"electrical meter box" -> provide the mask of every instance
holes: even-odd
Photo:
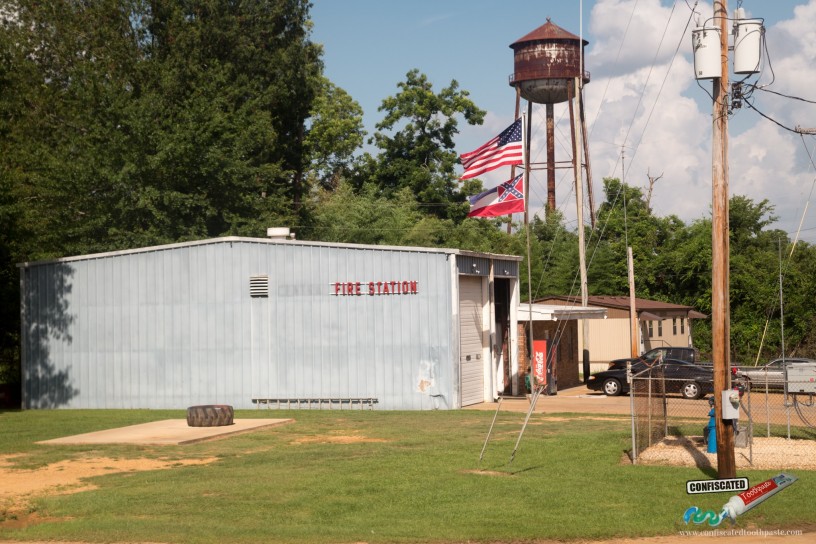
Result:
[[[739,400],[739,394],[737,390],[730,390],[722,391],[722,419],[739,419],[739,411],[740,407]]]
[[[802,393],[811,394],[816,393],[816,363],[796,363],[786,365],[786,375],[787,389],[788,393]]]

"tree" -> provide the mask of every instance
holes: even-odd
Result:
[[[459,157],[454,148],[454,137],[458,132],[458,120],[460,116],[470,124],[482,124],[485,113],[468,98],[469,92],[460,89],[455,79],[438,94],[434,94],[432,85],[425,75],[415,69],[408,72],[405,81],[398,84],[400,92],[383,100],[379,110],[385,112],[385,117],[375,126],[378,130],[371,141],[381,150],[377,158],[368,160],[367,174],[363,179],[373,182],[386,197],[405,187],[410,188],[419,202],[429,208],[429,212],[440,218],[450,218],[457,222],[466,216],[468,208],[464,196],[457,188],[458,179],[453,170]]]
[[[320,47],[310,41],[309,0],[260,0],[248,3],[225,0],[99,0],[94,2],[18,0],[0,6],[0,229],[13,238],[0,237],[0,298],[19,301],[16,262],[112,250],[230,234],[256,234],[272,224],[296,224],[306,209],[301,203],[308,188],[304,178],[311,158],[305,151],[306,121],[314,111],[313,102],[323,83]],[[2,339],[17,335],[19,321],[2,321]]]
[[[321,80],[320,47],[309,41],[308,0],[267,0],[237,4],[223,0],[180,2],[173,0],[108,0],[85,2],[19,0],[14,22],[6,22],[2,45],[9,73],[18,74],[0,100],[17,111],[8,128],[8,152],[0,161],[20,175],[12,190],[27,203],[24,220],[36,238],[36,257],[83,253],[228,234],[255,233],[271,224],[293,224],[300,210],[308,158],[304,152],[305,125]]]
[[[369,244],[400,245],[404,241],[423,219],[423,214],[419,211],[414,197],[409,189],[404,189],[387,198],[379,194],[375,187],[369,185],[356,192],[349,183],[343,181],[333,190],[324,189],[319,192],[314,212],[314,220],[311,229],[306,234],[306,238],[324,241]]]
[[[533,274],[533,298],[539,298],[548,295],[574,294],[579,285],[577,280],[578,265],[579,261],[577,233],[569,231],[565,228],[563,216],[558,210],[549,211],[543,220],[535,215],[530,222],[530,229],[534,238],[540,245],[540,266]],[[535,258],[532,263],[537,263]]]
[[[359,104],[346,92],[325,78],[321,78],[321,83],[312,107],[310,123],[305,140],[305,147],[310,164],[308,173],[316,185],[329,189],[336,188],[343,179],[349,179],[356,168],[357,159],[354,154],[362,145],[366,133],[363,129],[363,111]]]
[[[589,241],[587,253],[591,256],[592,264],[588,269],[588,281],[591,291],[595,294],[619,295],[628,293],[628,279],[627,246],[632,247],[635,273],[636,292],[638,296],[650,298],[659,297],[665,286],[673,280],[667,274],[663,261],[667,256],[666,248],[673,246],[673,239],[686,226],[676,217],[659,218],[653,215],[640,189],[631,187],[614,178],[604,178],[605,199],[598,211],[599,238]]]

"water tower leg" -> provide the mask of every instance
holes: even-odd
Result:
[[[556,189],[555,176],[555,156],[554,133],[554,108],[552,103],[546,103],[546,135],[547,157],[547,213],[555,210],[556,206],[555,187]]]

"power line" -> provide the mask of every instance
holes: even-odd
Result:
[[[794,133],[798,133],[796,129],[787,126],[766,114],[756,108],[752,102],[746,99],[744,102],[749,108],[755,111],[762,117],[768,120],[787,131]]]
[[[816,101],[812,100],[775,91],[759,86],[751,84],[747,84],[753,90],[757,90],[765,92],[786,98],[800,101],[812,104],[816,104]]]
[[[652,116],[661,95],[674,62],[679,52],[679,49],[685,37],[694,14],[693,10],[687,22],[665,74],[659,90],[646,121],[637,144],[630,159],[630,168],[634,162],[634,158],[645,133],[649,125]],[[671,19],[671,15],[668,22],[667,20],[667,27],[664,31],[664,37],[668,27],[668,25]],[[671,11],[674,12],[674,6]]]
[[[641,89],[637,104],[633,111],[630,123],[624,138],[624,144],[628,141],[629,135],[636,119],[638,111],[642,102],[650,79],[658,58],[662,45],[667,33],[677,4],[675,2],[672,7],[671,11],[659,43],[654,55],[649,71]],[[637,147],[636,145],[633,155],[637,152]]]

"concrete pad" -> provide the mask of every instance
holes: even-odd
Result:
[[[535,413],[561,413],[566,412],[623,415],[630,415],[630,399],[628,395],[609,397],[601,393],[590,390],[583,385],[559,391],[553,396],[541,395],[536,402]],[[530,400],[526,397],[503,398],[501,411],[526,412],[530,410]],[[487,402],[466,407],[467,409],[480,410],[496,410],[497,402]]]
[[[294,419],[235,419],[232,425],[213,427],[189,427],[185,419],[159,421],[100,431],[65,437],[38,442],[39,444],[60,445],[115,444],[156,445],[183,445],[196,443],[291,423]]]

